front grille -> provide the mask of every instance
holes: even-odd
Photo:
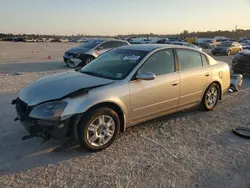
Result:
[[[29,107],[26,103],[21,100],[22,99],[17,98],[16,103],[16,109],[19,116],[24,117],[28,117],[31,111],[31,107]]]

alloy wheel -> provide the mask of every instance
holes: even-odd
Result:
[[[218,98],[219,94],[218,96],[218,91],[216,87],[211,87],[207,92],[205,100],[207,107],[208,105],[211,109],[212,108],[216,105]]]
[[[88,127],[87,134],[87,140],[89,144],[95,147],[99,147],[104,145],[108,143],[113,137],[115,133],[115,127],[116,129],[115,122],[112,117],[111,117],[107,115],[101,115],[92,121]]]

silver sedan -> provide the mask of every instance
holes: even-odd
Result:
[[[230,76],[229,67],[226,63],[216,61],[204,52],[190,48],[173,45],[155,45],[147,44],[145,45],[134,45],[124,46],[110,51],[102,55],[80,70],[61,74],[41,79],[32,83],[21,90],[17,98],[13,102],[16,106],[18,117],[16,120],[20,120],[29,133],[25,139],[35,136],[39,136],[46,140],[52,137],[62,140],[68,138],[73,142],[93,151],[101,150],[111,145],[120,132],[124,132],[129,127],[145,121],[199,105],[206,110],[212,110],[223,97],[223,93],[227,90],[230,84]]]

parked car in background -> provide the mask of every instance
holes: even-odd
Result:
[[[142,41],[148,39],[145,37],[141,37],[143,38],[131,38],[128,42],[131,44],[141,44]]]
[[[77,40],[73,38],[69,39],[69,42],[77,42]]]
[[[221,43],[219,42],[214,39],[207,39],[202,41],[199,43],[199,45],[201,48],[210,49],[219,45]]]
[[[161,44],[168,44],[169,39],[167,38],[163,38],[159,39],[156,43]]]
[[[27,38],[26,37],[25,42],[36,42],[36,39],[31,38]]]
[[[211,53],[214,55],[222,54],[225,55],[229,55],[236,54],[242,50],[242,45],[240,43],[231,41],[227,41],[223,42],[218,46],[212,49]]]
[[[202,48],[199,47],[193,44],[186,42],[170,42],[169,44],[177,45],[184,46],[196,49],[202,51]]]
[[[185,38],[185,40],[184,41],[188,43],[195,44],[197,42],[197,38],[196,37],[192,37],[190,38]]]
[[[53,39],[52,39],[48,42],[61,42],[61,40],[57,38]]]
[[[13,41],[16,42],[26,42],[25,38],[17,37],[18,38],[14,38]]]
[[[141,41],[141,44],[153,44],[158,43],[156,42],[160,39],[156,37],[150,37]]]
[[[242,48],[242,50],[250,50],[250,40],[248,40],[244,41],[242,44],[241,42]]]
[[[171,42],[184,41],[184,38],[180,37],[170,37],[169,36],[168,41]]]
[[[69,42],[69,40],[64,38],[58,39],[61,41],[59,42],[65,43]]]
[[[213,110],[226,92],[230,84],[230,72],[228,64],[223,62],[218,62],[208,55],[197,50],[188,48],[171,45],[149,44],[142,45],[128,45],[114,49],[104,54],[83,68],[79,71],[74,71],[53,76],[48,78],[44,78],[32,83],[21,90],[17,99],[13,100],[11,104],[15,104],[19,119],[29,133],[31,137],[39,136],[48,139],[52,137],[62,140],[66,139],[70,135],[72,142],[80,143],[82,147],[95,151],[101,150],[111,145],[120,132],[124,132],[129,127],[142,122],[199,105],[206,110]]]
[[[75,48],[70,49],[66,51],[63,57],[64,61],[68,67],[72,68],[81,67],[85,66],[100,55],[107,51],[111,50],[111,49],[126,45],[129,45],[129,42],[123,40],[111,39],[96,39],[85,43]]]
[[[243,50],[243,51],[237,54],[236,55],[233,60],[232,63],[232,69],[235,75],[236,74],[250,73],[250,50]]]

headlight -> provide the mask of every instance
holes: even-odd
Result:
[[[50,102],[42,104],[34,108],[31,112],[29,116],[32,118],[48,120],[55,120],[55,121],[60,119],[60,116],[66,107],[67,106],[67,102],[60,101],[56,101],[54,102]]]

